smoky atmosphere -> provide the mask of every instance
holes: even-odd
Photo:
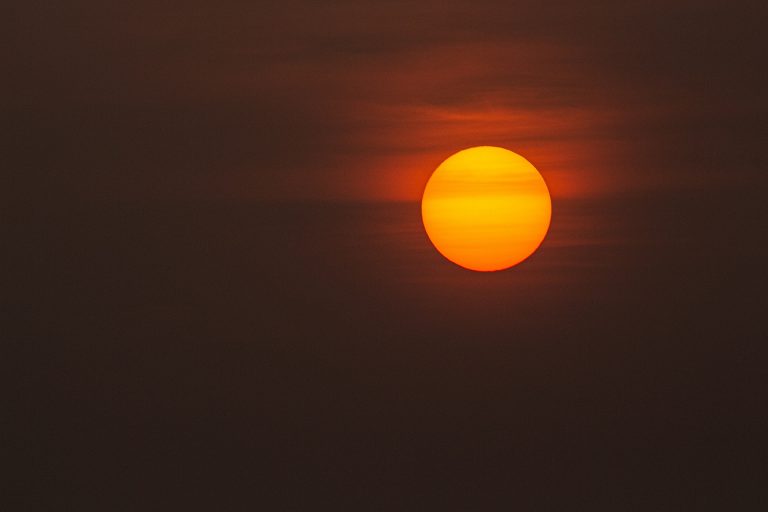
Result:
[[[3,510],[526,511],[759,511],[768,507],[768,372],[766,312],[768,83],[768,7],[759,2],[370,1],[136,2],[121,4],[79,0],[12,5],[6,18],[2,106],[2,290],[0,357],[5,364],[3,459],[7,466]]]

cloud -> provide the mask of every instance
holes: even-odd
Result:
[[[541,168],[557,196],[586,196],[684,185],[695,179],[702,164],[713,166],[709,178],[720,180],[724,165],[748,182],[759,164],[760,120],[767,110],[759,7],[683,2],[510,3],[506,2],[297,2],[151,3],[111,6],[93,2],[22,7],[16,13],[10,36],[14,68],[3,107],[15,130],[13,159],[26,173],[19,183],[51,183],[50,194],[239,196],[262,198],[414,199],[431,171],[449,153],[476,144],[502,145],[522,153]]]

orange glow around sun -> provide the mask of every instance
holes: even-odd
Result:
[[[539,247],[549,228],[551,217],[551,201],[548,189],[542,177],[534,166],[520,155],[499,147],[481,146],[459,151],[440,164],[427,183],[422,200],[422,217],[427,234],[437,250],[449,260],[465,268],[478,271],[493,271],[505,269],[523,261]]]

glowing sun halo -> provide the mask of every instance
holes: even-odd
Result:
[[[551,201],[548,189],[542,177],[534,166],[520,155],[499,147],[481,146],[458,151],[441,163],[428,181],[422,199],[422,218],[428,236],[439,252],[449,260],[465,268],[478,271],[493,271],[505,269],[523,261],[539,247],[549,228],[551,216]]]

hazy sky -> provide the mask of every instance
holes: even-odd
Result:
[[[136,199],[180,197],[417,199],[430,172],[453,151],[473,145],[500,145],[521,153],[541,169],[555,196],[595,196],[670,187],[697,187],[750,182],[765,159],[755,149],[765,137],[766,90],[764,9],[759,2],[415,2],[142,2],[119,5],[80,1],[17,6],[12,13],[11,44],[6,46],[12,67],[3,101],[6,118],[13,121],[12,156],[20,181],[54,197],[95,197]]]
[[[9,510],[113,510],[610,511],[765,510],[766,366],[766,116],[768,112],[768,12],[765,1],[310,1],[28,1],[3,9],[2,148],[2,296],[0,304],[0,359],[9,368],[2,426],[10,426],[11,473]],[[531,259],[501,273],[478,273],[459,268],[434,250],[423,229],[418,201],[431,171],[448,155],[472,145],[500,145],[523,155],[541,171],[552,193],[552,223],[546,239]]]

